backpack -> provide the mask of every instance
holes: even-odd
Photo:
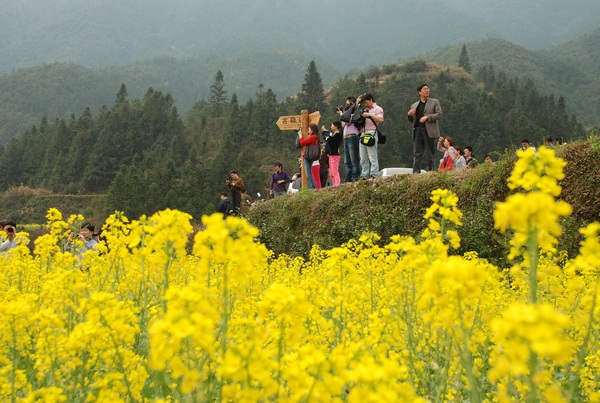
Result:
[[[355,109],[352,115],[351,119],[351,123],[353,123],[357,129],[360,129],[364,127],[366,118],[362,116],[366,109],[366,107],[361,102]]]
[[[344,109],[342,114],[340,116],[340,121],[347,123],[351,123],[351,120],[354,109],[354,105],[347,105]]]
[[[359,129],[364,126],[365,118],[361,115],[365,112],[365,107],[362,103],[355,106],[356,105],[351,105],[345,109],[340,117],[340,121],[353,124]]]

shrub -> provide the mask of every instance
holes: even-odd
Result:
[[[28,198],[44,196],[51,194],[49,190],[32,188],[28,186],[21,185],[19,186],[12,186],[7,189],[3,195],[3,203],[9,203],[14,202],[21,199]]]
[[[415,60],[417,61],[408,62],[400,66],[400,71],[404,72],[405,73],[423,73],[428,71],[428,67],[426,62],[423,60]]]

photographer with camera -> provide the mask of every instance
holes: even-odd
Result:
[[[327,143],[327,151],[329,170],[329,175],[333,186],[339,186],[341,181],[339,173],[339,168],[340,154],[339,152],[341,143],[343,139],[342,131],[342,122],[335,120],[331,124],[331,132],[326,136],[325,140]]]
[[[239,215],[240,211],[241,203],[241,199],[242,189],[245,188],[243,179],[239,176],[237,171],[233,170],[230,173],[232,180],[226,180],[226,185],[230,188],[231,200],[234,206],[235,215]]]
[[[77,237],[83,244],[83,248],[77,247],[78,251],[82,253],[88,250],[96,249],[95,248],[98,242],[93,236],[95,231],[95,226],[87,222],[82,224],[81,229]],[[67,245],[65,246],[65,250],[73,249],[74,243],[75,233],[71,233],[67,241]]]
[[[0,222],[0,227],[6,234],[6,240],[2,237],[0,237],[0,253],[5,252],[16,247],[18,245],[15,238],[17,232],[16,227],[17,225],[15,221],[10,220],[6,221]]]
[[[346,171],[345,182],[358,181],[360,174],[359,139],[359,130],[354,123],[351,122],[351,118],[356,108],[356,98],[351,96],[346,99],[345,104],[337,108],[336,111],[340,116],[342,126],[344,155],[344,160]]]
[[[378,142],[377,125],[384,121],[384,110],[380,106],[376,104],[372,94],[366,93],[357,97],[357,102],[363,104],[365,108],[362,115],[365,119],[363,131],[359,140],[359,148],[360,162],[362,170],[361,175],[364,180],[375,179],[379,173],[378,154],[377,146]],[[375,139],[368,143],[366,141],[367,138]]]

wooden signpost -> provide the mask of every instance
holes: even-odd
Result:
[[[299,128],[304,139],[308,136],[308,128],[309,124],[315,124],[318,126],[320,122],[321,116],[320,112],[317,111],[309,114],[307,110],[302,110],[301,115],[291,116],[281,116],[276,123],[280,130],[292,130],[297,131]],[[312,167],[304,167],[304,161],[302,158],[302,188],[307,188],[308,182],[306,172],[307,169],[312,169]]]

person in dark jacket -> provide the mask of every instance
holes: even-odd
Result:
[[[321,148],[321,155],[319,159],[319,176],[321,188],[328,186],[329,170],[329,158],[327,154],[327,142],[322,142],[320,146]]]
[[[239,176],[237,171],[232,170],[230,174],[232,180],[226,180],[226,185],[230,188],[231,196],[231,200],[235,209],[236,214],[238,214],[241,206],[241,191],[245,188],[243,179]]]
[[[326,139],[328,145],[327,149],[329,165],[329,175],[333,186],[339,186],[341,182],[339,171],[340,153],[340,148],[343,138],[341,121],[336,120],[331,123],[331,133]]]
[[[279,162],[274,165],[275,171],[272,175],[271,179],[270,188],[269,192],[272,197],[277,197],[285,195],[287,190],[288,185],[291,181],[287,172],[283,170],[283,165]]]
[[[222,192],[220,195],[220,200],[217,206],[217,212],[222,213],[224,217],[224,218],[234,213],[234,207],[230,200],[229,200],[227,192]]]

